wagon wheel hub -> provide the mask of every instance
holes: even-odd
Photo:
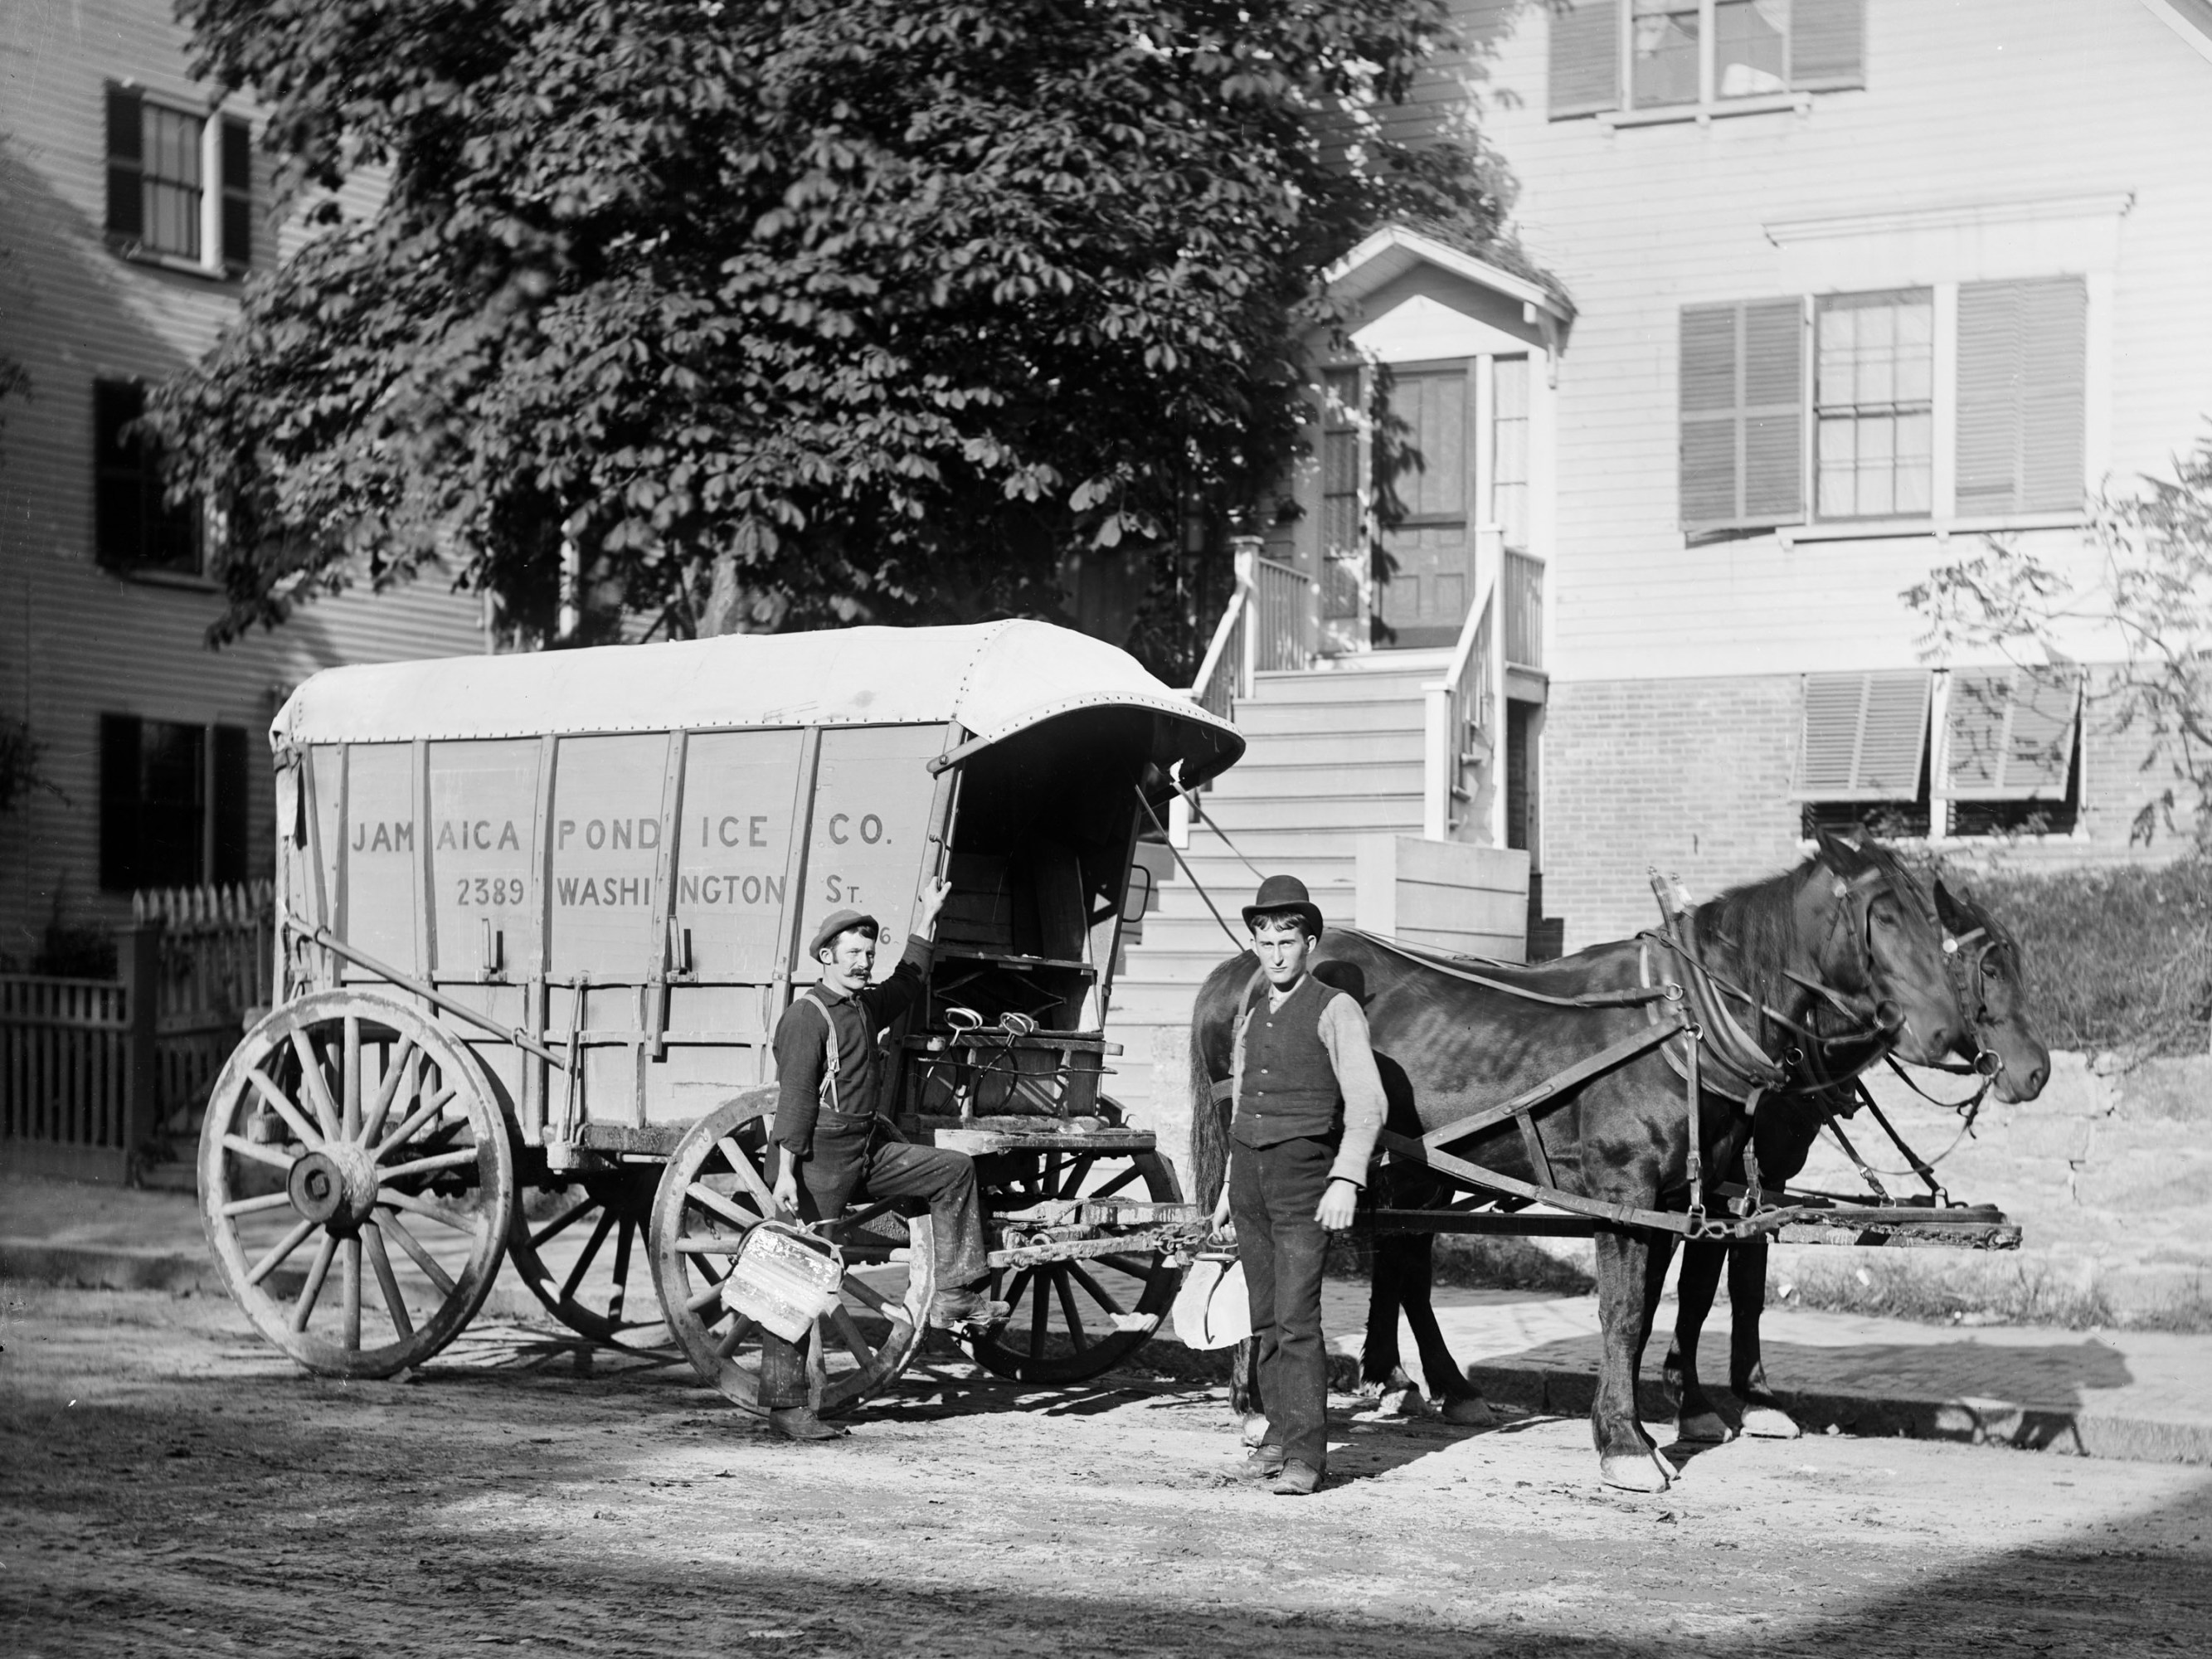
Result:
[[[355,1234],[373,1213],[379,1191],[375,1169],[368,1152],[356,1144],[331,1142],[300,1158],[294,1164],[286,1182],[292,1203],[303,1217],[342,1237]]]

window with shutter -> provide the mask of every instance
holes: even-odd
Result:
[[[1957,800],[2057,800],[2066,793],[2081,708],[2081,678],[2075,670],[2023,668],[2014,670],[1962,670],[1953,673],[1946,723],[1945,794]]]
[[[1910,670],[1805,676],[1797,770],[1791,794],[1799,800],[1858,803],[1911,801],[1919,792],[1923,771],[1932,678],[1927,671]]]
[[[252,251],[251,127],[243,118],[213,116],[150,99],[134,88],[112,84],[106,88],[106,227],[110,244],[125,255],[173,265],[180,261],[210,274],[240,275],[251,264]]]
[[[100,885],[110,890],[198,884],[210,878],[205,861],[209,746],[207,727],[108,714],[100,715]]]
[[[2086,286],[2079,276],[2056,279],[1964,284],[1960,291],[1958,330],[1957,506],[1967,516],[2066,510],[2080,507],[2083,491],[2086,373]]]
[[[1792,299],[1684,308],[1680,317],[1680,519],[1686,533],[1767,526],[1796,520],[1803,514],[1802,303]]]
[[[213,727],[212,771],[214,843],[208,876],[216,883],[228,884],[246,882],[251,875],[250,817],[249,735],[246,729],[228,725]]]
[[[1568,4],[1553,9],[1550,21],[1547,112],[1552,120],[1588,115],[1620,106],[1620,47],[1623,14],[1622,0],[1571,0]]]
[[[143,118],[140,98],[135,92],[111,85],[106,90],[106,229],[119,241],[136,244],[143,235]]]
[[[227,270],[238,272],[252,264],[252,250],[251,199],[252,167],[250,128],[246,121],[234,118],[224,118],[221,125],[221,257]]]

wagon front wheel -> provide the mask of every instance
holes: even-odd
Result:
[[[745,1234],[774,1212],[766,1159],[767,1131],[775,1097],[773,1088],[730,1102],[687,1131],[662,1172],[648,1237],[656,1285],[667,1327],[703,1381],[744,1409],[759,1413],[761,1330],[751,1320],[723,1306],[721,1290]],[[846,1411],[895,1381],[922,1342],[934,1280],[933,1234],[929,1216],[904,1217],[882,1204],[852,1212],[824,1231],[840,1244],[846,1263],[839,1303],[817,1322],[807,1353],[808,1400],[818,1413]]]
[[[445,1346],[478,1310],[497,1273],[511,1223],[516,1185],[510,1133],[485,1073],[467,1048],[415,1008],[364,991],[341,989],[316,993],[267,1015],[252,1027],[216,1079],[202,1130],[198,1187],[203,1223],[224,1284],[259,1333],[308,1370],[324,1375],[380,1378],[424,1362]]]

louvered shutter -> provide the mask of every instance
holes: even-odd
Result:
[[[2086,377],[2086,288],[2081,278],[1963,284],[1959,301],[1957,507],[1962,515],[2064,510],[2080,506],[2082,492]]]
[[[251,198],[252,163],[250,127],[245,120],[224,117],[221,125],[220,184],[221,191],[221,258],[227,269],[235,271],[251,266],[252,252]]]
[[[1945,793],[1954,799],[1978,801],[2062,799],[2066,793],[2079,720],[2081,680],[2079,672],[2066,669],[1961,670],[1954,673],[1946,722]]]
[[[1617,108],[1620,102],[1619,82],[1623,0],[1572,0],[1569,5],[1551,11],[1547,113],[1554,120]]]
[[[1684,308],[1680,315],[1680,518],[1686,532],[1790,522],[1803,515],[1802,303],[1793,299]]]
[[[100,885],[106,890],[127,890],[137,884],[141,722],[137,717],[102,714],[99,718],[99,844]]]
[[[249,738],[245,728],[218,725],[213,733],[215,842],[211,872],[214,882],[227,884],[246,882],[250,873],[249,830],[250,820]]]
[[[1805,678],[1798,763],[1792,794],[1798,799],[1842,802],[1911,800],[1917,797],[1928,724],[1931,677],[1923,670],[1809,675]]]
[[[1794,90],[1827,90],[1864,88],[1864,0],[1795,0],[1790,13],[1789,82]]]
[[[141,100],[137,93],[111,85],[106,90],[106,193],[105,228],[116,237],[135,240],[143,234],[143,207],[142,181],[143,137]]]

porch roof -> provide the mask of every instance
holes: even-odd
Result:
[[[1400,226],[1389,226],[1370,235],[1323,274],[1329,294],[1340,301],[1356,303],[1419,265],[1426,263],[1519,302],[1532,313],[1540,313],[1559,325],[1571,321],[1574,314],[1572,305],[1540,283],[1507,270],[1426,234]]]

